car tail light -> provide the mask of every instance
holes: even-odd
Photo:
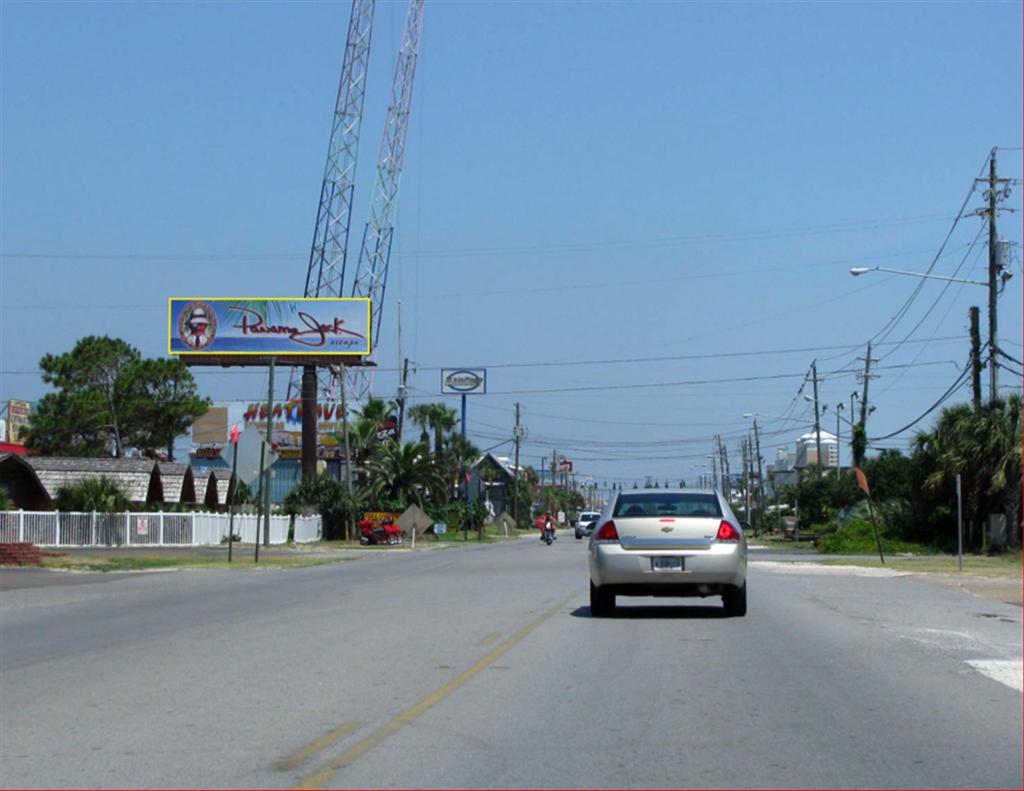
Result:
[[[739,541],[741,538],[741,534],[733,525],[726,521],[722,521],[720,524],[717,535],[717,540],[722,541]]]
[[[595,541],[599,542],[616,543],[620,542],[616,527],[613,521],[608,521],[599,529],[595,535]]]

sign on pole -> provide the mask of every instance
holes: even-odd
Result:
[[[442,369],[442,394],[455,395],[486,394],[486,369],[474,369],[458,368],[456,369]]]
[[[271,467],[278,457],[269,444],[265,442],[259,432],[252,427],[240,432],[237,444],[230,445],[222,451],[222,458],[235,469],[236,477],[248,486],[259,477],[262,472]],[[261,456],[261,445],[264,449],[262,469],[260,464]]]

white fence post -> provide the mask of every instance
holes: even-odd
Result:
[[[127,510],[124,514],[125,518],[125,541],[126,545],[131,545],[131,525],[129,513]]]
[[[60,547],[61,544],[61,527],[60,512],[55,513],[55,544]]]
[[[18,536],[18,542],[24,542],[24,510],[19,509]]]
[[[90,546],[96,547],[96,523],[97,513],[95,510],[91,512],[90,529]]]
[[[162,510],[159,514],[159,536],[158,541],[160,546],[163,546],[164,542],[164,513]]]

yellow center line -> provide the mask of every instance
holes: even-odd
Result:
[[[352,764],[396,731],[412,722],[490,665],[553,616],[576,596],[575,592],[549,609],[492,650],[467,670],[409,708],[400,713],[358,742],[325,767],[302,778],[293,789],[323,789],[338,771]]]
[[[287,771],[293,769],[316,753],[356,730],[362,723],[354,722],[347,722],[339,726],[295,753],[278,761],[272,766],[275,771]]]
[[[496,640],[501,636],[501,632],[494,632],[487,635],[475,644],[478,647],[483,647],[490,644]]]

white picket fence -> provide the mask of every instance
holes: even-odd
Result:
[[[0,542],[28,542],[45,547],[78,546],[189,546],[218,545],[228,537],[229,515],[197,512],[181,513],[130,513],[0,511]],[[320,540],[322,536],[321,518],[317,516],[297,516],[294,520],[294,543],[307,543]],[[244,542],[253,543],[256,537],[259,519],[255,514],[235,514],[233,532]],[[270,517],[270,544],[285,544],[287,540],[291,516]]]

